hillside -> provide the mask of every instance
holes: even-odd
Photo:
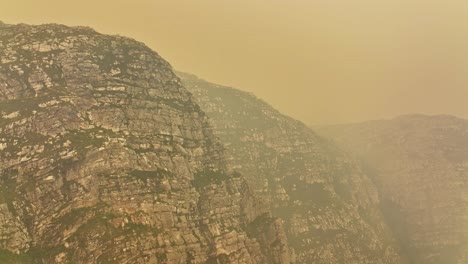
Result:
[[[206,116],[192,99],[191,94],[183,87],[167,62],[143,44],[127,38],[100,34],[89,28],[78,27],[74,28],[54,24],[38,26],[1,24],[0,29],[0,249],[0,263],[290,263],[290,255],[281,220],[272,218],[266,209],[260,207],[240,174],[234,173],[225,160],[223,147],[213,135]]]
[[[331,138],[341,146],[359,158],[378,188],[386,216],[402,244],[415,263],[442,264],[468,263],[468,121],[451,116],[406,115],[390,120],[381,120],[354,124],[330,126],[319,129],[322,134]]]
[[[286,233],[299,263],[404,263],[391,233],[383,218],[379,208],[380,204],[376,188],[353,160],[328,141],[320,137],[302,123],[283,115],[265,102],[246,92],[210,83],[190,74],[178,73],[187,89],[193,93],[195,99],[210,118],[214,129],[214,133],[225,144],[227,156],[234,168],[244,175],[252,188],[271,208],[275,216],[280,217],[285,220]]]

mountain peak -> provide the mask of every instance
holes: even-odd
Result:
[[[229,256],[231,263],[250,263],[251,258],[263,263],[288,263],[287,239],[281,235],[282,223],[266,214],[269,208],[259,208],[244,179],[232,172],[224,156],[223,147],[214,136],[205,116],[175,75],[170,64],[145,45],[129,38],[100,34],[90,28],[48,24],[36,26],[17,24],[0,29],[1,46],[0,53],[0,219],[7,224],[0,227],[0,253],[3,264],[6,253],[17,254],[11,258],[34,259],[23,263],[92,263],[96,262],[121,263],[221,263]],[[261,225],[255,237],[248,235],[245,226],[260,217],[267,225]],[[268,262],[272,257],[285,258],[285,262]]]

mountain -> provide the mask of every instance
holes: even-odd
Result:
[[[451,116],[406,115],[390,120],[384,120],[353,124],[322,127],[319,131],[333,140],[360,159],[378,188],[386,215],[393,229],[414,263],[435,264],[455,264],[468,263],[468,121]]]
[[[300,122],[283,115],[266,103],[251,94],[227,87],[210,83],[190,74],[178,73],[185,87],[191,92],[202,109],[210,118],[216,136],[225,144],[227,156],[234,168],[247,178],[249,184],[271,209],[274,215],[284,220],[288,239],[295,253],[295,258],[298,263],[406,263],[390,230],[386,224],[379,208],[380,202],[376,188],[355,162],[333,144],[322,138]]]
[[[255,198],[242,176],[231,169],[225,157],[224,148],[215,137],[206,116],[177,78],[168,62],[143,44],[124,37],[99,34],[90,28],[65,26],[52,24],[37,26],[0,24],[0,263],[291,263],[290,254],[282,220],[274,217]]]

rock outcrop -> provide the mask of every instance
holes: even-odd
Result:
[[[274,263],[291,263],[290,256],[282,221],[271,216],[261,203],[256,201],[242,176],[232,171],[225,159],[223,147],[214,136],[206,116],[174,74],[169,64],[145,45],[124,37],[102,35],[89,28],[78,27],[72,28],[54,24],[38,26],[0,24],[0,243],[2,263]]]
[[[401,255],[394,239],[380,212],[378,194],[373,184],[354,162],[345,154],[332,144],[318,136],[304,124],[283,115],[264,102],[245,92],[207,82],[188,74],[178,73],[184,84],[193,94],[195,99],[213,122],[214,132],[226,146],[228,155],[235,169],[242,173],[258,196],[271,206],[274,215],[284,219],[288,239],[295,251],[295,258],[298,263],[373,263],[406,263]]]
[[[332,138],[340,145],[360,158],[375,182],[381,196],[383,208],[389,221],[414,263],[437,264],[455,264],[468,263],[468,121],[450,116],[407,115],[393,119],[353,124],[324,127],[320,129],[321,133]]]

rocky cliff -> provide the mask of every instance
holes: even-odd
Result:
[[[380,212],[378,194],[374,186],[349,157],[333,145],[320,137],[303,124],[283,115],[264,102],[252,95],[238,90],[210,83],[188,74],[178,73],[184,84],[193,94],[196,100],[212,121],[215,133],[226,146],[228,157],[236,169],[244,175],[254,190],[272,209],[275,215],[285,220],[286,233],[295,253],[295,258],[298,263],[404,263],[391,233]]]
[[[281,220],[274,218],[256,201],[243,178],[231,170],[225,159],[223,147],[214,136],[206,116],[174,74],[169,64],[143,44],[124,37],[102,35],[89,28],[48,25],[37,26],[0,24],[0,249],[0,263],[290,263],[289,251]]]
[[[414,263],[435,264],[457,264],[468,263],[468,121],[449,116],[408,115],[391,120],[374,121],[364,123],[332,126],[321,128],[321,133],[328,136],[361,159],[378,187],[386,214],[392,226]]]

